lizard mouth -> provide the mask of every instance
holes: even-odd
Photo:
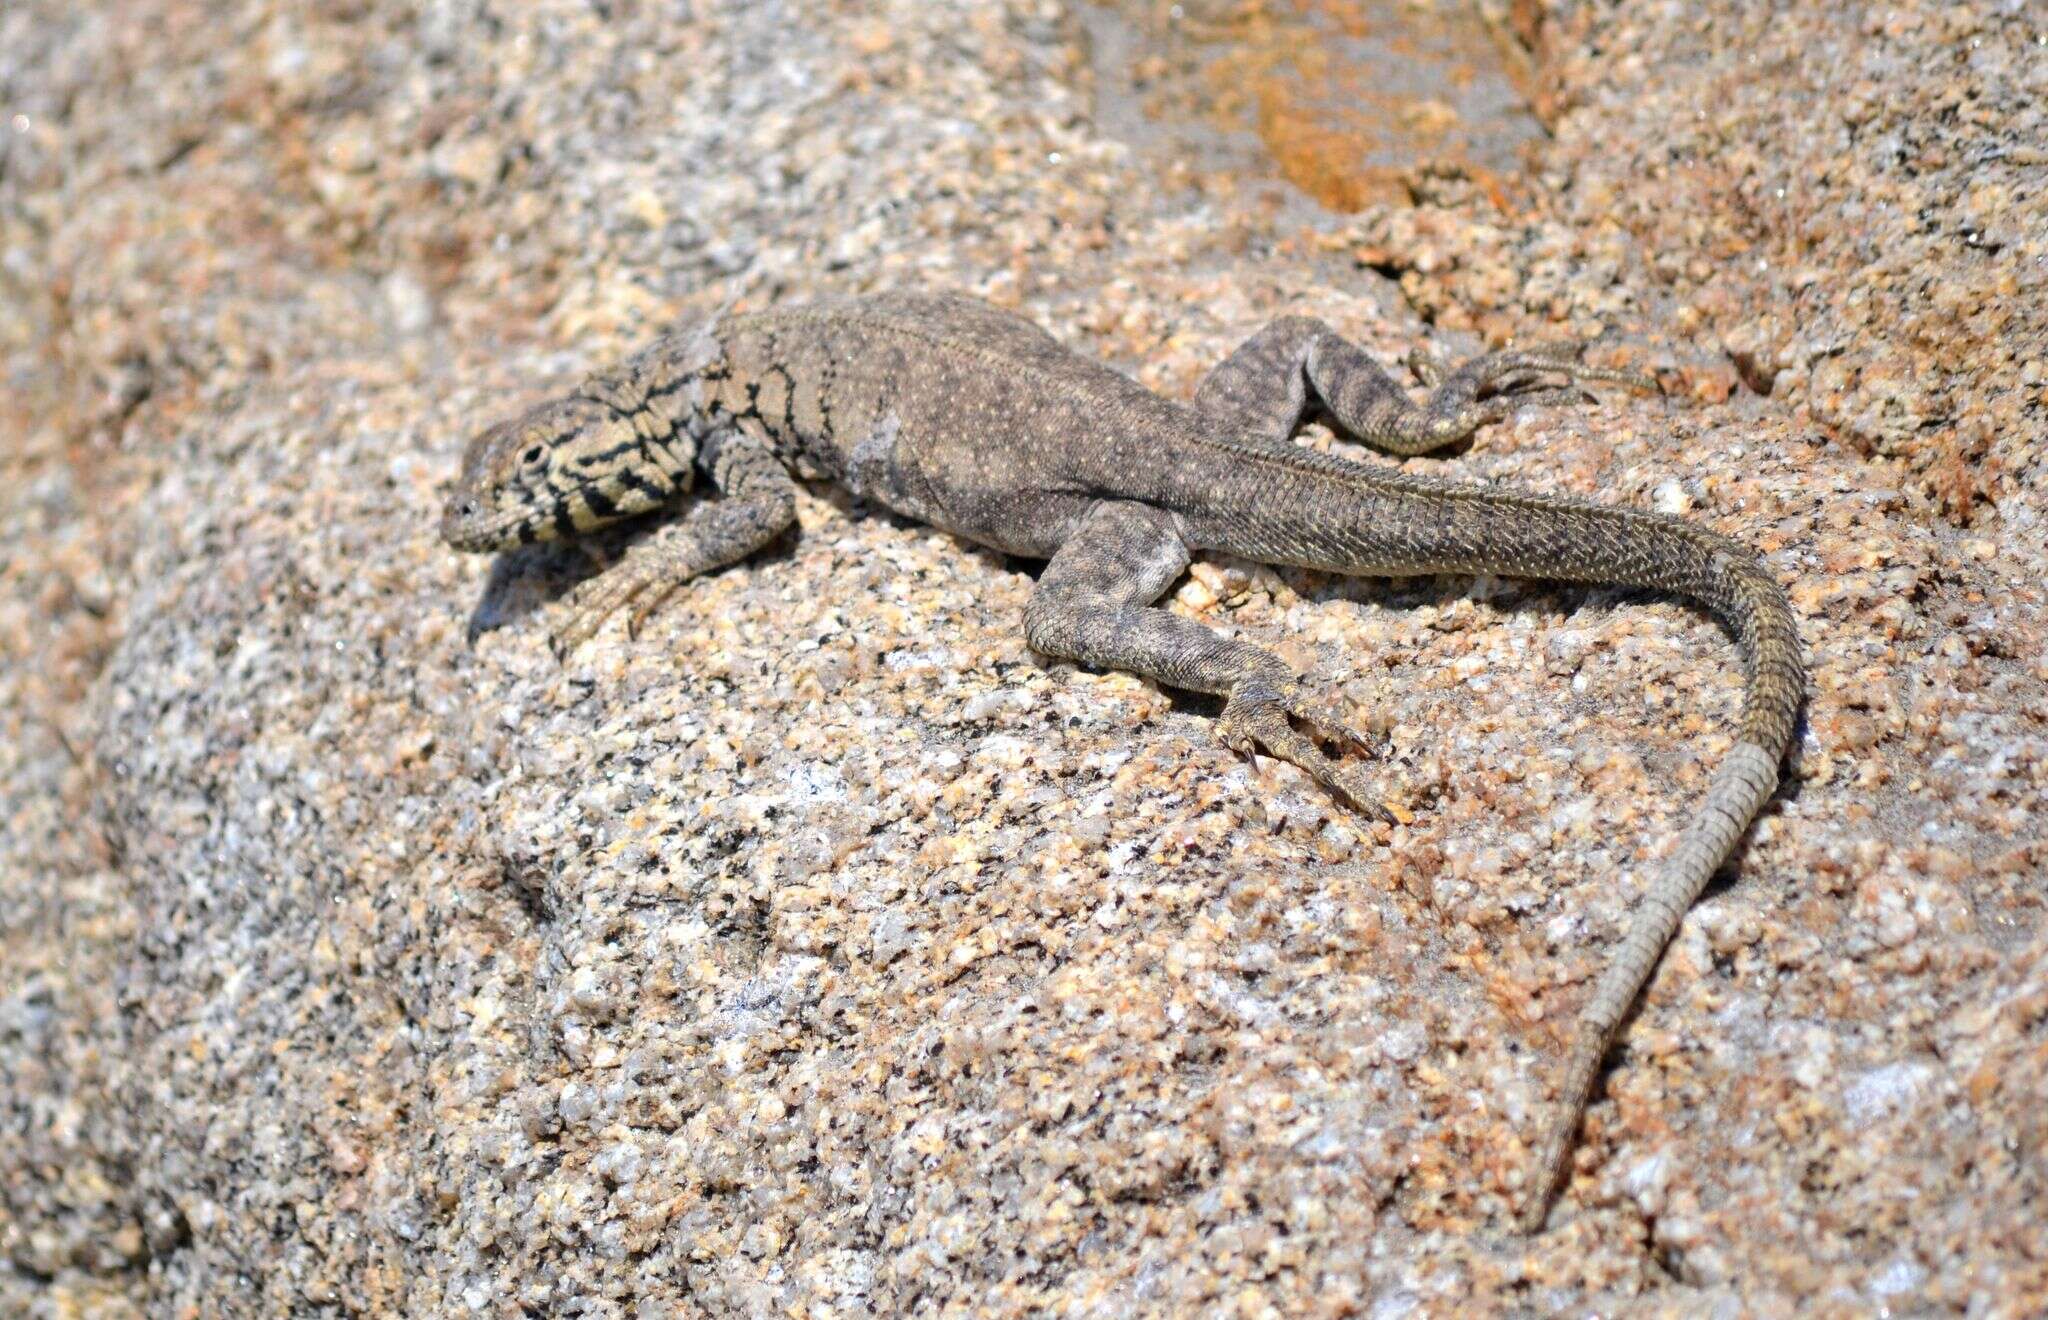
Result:
[[[451,500],[444,510],[439,529],[441,540],[453,549],[464,552],[486,552],[504,549],[533,540],[532,520],[526,512],[519,509],[492,511],[474,496],[462,495]]]

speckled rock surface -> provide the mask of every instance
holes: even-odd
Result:
[[[1514,206],[1447,167],[1417,166],[1408,205],[1319,214],[1253,165],[1209,175],[1102,130],[1086,25],[1057,3],[363,5],[26,0],[0,21],[0,1312],[28,1314],[1405,1314],[1591,1309],[1645,1313],[2037,1313],[2048,1303],[2047,538],[2042,517],[2041,16],[2023,6],[1812,7],[1751,25],[1733,0],[1600,14],[1522,9],[1555,132]],[[1659,370],[1671,395],[1518,417],[1429,468],[1656,506],[1745,537],[1790,584],[1814,683],[1790,784],[1677,941],[1616,1054],[1551,1231],[1523,1240],[1507,1228],[1571,1016],[1724,740],[1739,681],[1718,630],[1671,601],[1492,581],[1348,582],[1236,563],[1198,565],[1173,606],[1270,644],[1382,725],[1424,808],[1403,828],[1367,827],[1286,767],[1222,750],[1203,702],[1034,658],[1017,634],[1030,569],[813,490],[796,536],[557,665],[544,640],[576,556],[459,559],[434,543],[431,517],[466,434],[699,308],[913,283],[963,288],[1028,311],[1066,340],[1176,392],[1273,313],[1314,310],[1393,362],[1418,338],[1453,356],[1506,336],[1606,333],[1605,355]]]

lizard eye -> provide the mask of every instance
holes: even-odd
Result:
[[[526,466],[535,467],[540,466],[546,453],[543,446],[536,444],[527,450],[522,460]]]

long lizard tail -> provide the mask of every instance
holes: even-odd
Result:
[[[1622,1020],[1639,996],[1686,913],[1775,789],[1805,687],[1794,619],[1781,588],[1749,550],[1726,538],[1684,522],[1631,511],[1475,491],[1451,497],[1466,508],[1447,521],[1454,525],[1486,509],[1489,558],[1499,559],[1504,549],[1519,562],[1495,569],[1536,576],[1611,582],[1673,590],[1705,604],[1737,632],[1750,678],[1735,744],[1716,769],[1700,807],[1642,896],[1634,919],[1583,1009],[1554,1111],[1538,1148],[1536,1179],[1518,1219],[1523,1232],[1539,1231],[1565,1173],[1567,1160],[1600,1067]]]
[[[1687,911],[1776,787],[1780,762],[1789,745],[1805,681],[1794,621],[1783,591],[1755,556],[1740,544],[1688,522],[1640,511],[1386,472],[1307,451],[1246,445],[1235,449],[1239,459],[1264,470],[1271,485],[1237,514],[1223,547],[1263,559],[1365,575],[1470,572],[1653,588],[1685,596],[1709,607],[1737,634],[1749,678],[1736,744],[1718,766],[1699,810],[1642,896],[1637,914],[1581,1014],[1555,1110],[1538,1148],[1537,1179],[1518,1217],[1523,1232],[1540,1230],[1559,1184],[1602,1059]],[[1332,486],[1345,489],[1344,514],[1330,519]]]

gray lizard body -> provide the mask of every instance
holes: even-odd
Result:
[[[1277,320],[1209,374],[1190,404],[1159,397],[1116,371],[1071,353],[1034,325],[971,299],[894,295],[723,317],[668,337],[563,397],[477,436],[441,525],[457,549],[484,551],[577,534],[671,504],[701,476],[718,490],[582,590],[559,640],[573,647],[622,608],[636,621],[676,584],[750,554],[794,523],[794,476],[837,480],[865,499],[980,544],[1049,562],[1025,610],[1025,635],[1037,651],[1225,697],[1217,733],[1230,747],[1280,756],[1363,808],[1383,809],[1358,763],[1327,754],[1316,738],[1359,742],[1275,655],[1155,606],[1198,551],[1368,576],[1477,572],[1663,589],[1706,604],[1735,631],[1751,675],[1740,726],[1699,810],[1641,900],[1638,915],[1586,1006],[1521,1219],[1539,1228],[1606,1049],[1687,909],[1775,787],[1805,684],[1792,617],[1776,580],[1739,544],[1686,522],[1638,511],[1399,473],[1308,450],[1290,440],[1305,416],[1323,414],[1341,431],[1396,453],[1420,453],[1463,438],[1519,401],[1567,394],[1571,378],[1628,379],[1550,352],[1494,353],[1451,372],[1419,408],[1360,350],[1308,317]]]

